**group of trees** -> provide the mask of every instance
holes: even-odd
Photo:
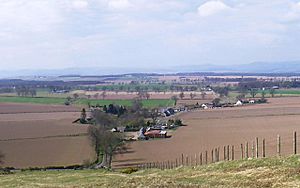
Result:
[[[218,93],[219,93],[220,97],[227,97],[229,93],[229,87],[216,87],[212,89],[214,90],[214,91]]]
[[[112,157],[115,152],[123,149],[124,143],[123,135],[119,133],[109,131],[113,128],[118,126],[121,122],[119,118],[118,117],[111,114],[106,113],[99,110],[97,110],[93,112],[93,116],[95,120],[95,125],[93,125],[89,126],[88,131],[89,137],[91,140],[91,142],[94,147],[96,154],[96,162],[94,166],[92,167],[97,168],[111,168]]]
[[[37,95],[37,93],[35,88],[25,87],[17,87],[15,90],[18,96],[29,96],[33,97]]]
[[[150,94],[148,92],[144,91],[138,91],[138,95],[137,93],[139,99],[148,99],[146,100],[150,99]]]
[[[156,118],[156,110],[150,110],[143,108],[140,100],[137,99],[133,101],[132,106],[127,109],[124,108],[123,113],[116,113],[115,108],[120,108],[120,106],[114,105],[110,105],[106,107],[106,111],[98,110],[93,111],[92,114],[95,124],[89,126],[88,131],[89,136],[95,149],[97,155],[97,159],[96,164],[92,167],[97,168],[110,168],[113,154],[117,152],[123,151],[126,149],[124,139],[124,135],[120,133],[113,132],[109,131],[113,128],[126,125],[127,126],[135,127],[146,126],[145,118]],[[111,110],[111,112],[108,111]]]
[[[127,110],[124,106],[120,105],[109,104],[108,106],[104,105],[103,107],[103,111],[107,113],[114,114],[112,115],[117,115],[118,117],[124,114]]]

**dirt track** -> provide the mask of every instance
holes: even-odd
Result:
[[[187,126],[178,129],[171,138],[158,140],[135,142],[130,144],[130,148],[127,153],[118,156],[114,161],[114,167],[131,165],[140,163],[173,160],[179,158],[182,153],[191,156],[218,147],[222,149],[224,145],[235,145],[236,158],[240,158],[240,144],[247,142],[251,143],[258,136],[261,144],[261,138],[266,138],[266,144],[267,156],[275,155],[276,151],[276,137],[279,133],[282,138],[282,152],[285,154],[292,154],[292,133],[297,130],[300,135],[300,98],[278,98],[276,99],[270,99],[270,104],[257,105],[223,109],[215,109],[204,111],[198,111],[181,114],[180,116],[184,121]],[[259,151],[261,155],[261,149]]]

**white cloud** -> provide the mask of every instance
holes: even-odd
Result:
[[[199,15],[204,17],[213,15],[224,11],[229,10],[232,8],[230,7],[224,3],[220,1],[216,0],[212,0],[205,3],[198,7],[198,13]]]
[[[84,9],[88,8],[89,4],[87,1],[83,0],[76,0],[72,2],[72,6],[76,9]]]
[[[293,22],[298,21],[300,20],[300,2],[296,3],[292,3],[290,4],[290,8],[287,14],[283,17],[283,21],[289,22]]]
[[[109,0],[108,3],[108,7],[111,9],[115,10],[119,10],[126,9],[132,6],[130,2],[127,0]]]

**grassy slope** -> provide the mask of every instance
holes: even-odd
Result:
[[[195,168],[189,167],[179,168],[171,170],[142,170],[130,175],[113,172],[108,172],[100,170],[64,171],[20,172],[10,175],[0,175],[0,187],[300,187],[300,159],[298,155],[292,157],[279,159],[275,158],[243,161],[223,162],[206,166],[200,166]]]

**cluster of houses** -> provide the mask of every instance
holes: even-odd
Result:
[[[208,109],[219,108],[234,107],[241,106],[249,104],[257,104],[264,103],[267,101],[264,99],[249,99],[245,100],[238,100],[237,102],[233,103],[222,103],[218,105],[217,106],[212,103],[209,103],[201,104],[200,107],[201,108],[205,110]],[[195,109],[197,106],[196,104],[196,106]]]
[[[148,140],[150,138],[166,138],[168,137],[166,129],[167,129],[167,126],[163,125],[155,125],[157,126],[147,127],[148,128],[143,127],[139,130],[138,135],[138,139],[143,140]]]

